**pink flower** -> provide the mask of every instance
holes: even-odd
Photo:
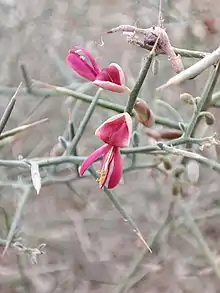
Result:
[[[130,141],[132,130],[132,119],[128,113],[124,113],[115,116],[107,120],[97,129],[95,134],[103,141],[106,143],[89,155],[82,165],[80,169],[80,175],[81,177],[84,173],[98,158],[103,157],[102,159],[101,166],[99,182],[99,187],[102,188],[108,180],[108,188],[111,189],[115,187],[119,183],[122,176],[123,166],[122,158],[120,152],[120,147],[124,147],[128,146]]]
[[[109,66],[101,70],[101,72],[97,75],[95,80],[92,82],[96,85],[106,90],[107,90],[120,93],[124,92],[126,90],[124,73],[123,72],[122,68],[117,64],[115,63],[111,63]]]
[[[106,120],[102,125],[98,127],[95,133],[96,136],[100,138],[103,142],[112,146],[119,147],[127,147],[129,144],[131,138],[132,130],[132,120],[130,116],[126,111],[125,113],[119,114],[112,117]]]
[[[106,90],[121,93],[127,89],[125,85],[125,79],[124,74],[122,69],[119,65],[115,63],[111,63],[108,67],[104,68],[101,70],[92,55],[86,50],[84,48],[76,47],[75,49],[71,49],[66,59],[74,71],[75,71],[81,76],[91,81],[96,85]]]
[[[66,59],[74,71],[75,71],[81,76],[91,81],[94,81],[96,77],[99,73],[101,71],[98,65],[93,57],[86,49],[78,47],[74,48],[76,49],[71,49]]]

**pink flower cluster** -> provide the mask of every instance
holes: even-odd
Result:
[[[119,114],[107,120],[96,130],[95,135],[106,144],[96,150],[87,157],[80,168],[80,176],[82,176],[89,167],[98,159],[102,157],[100,174],[100,178],[98,180],[100,189],[106,185],[110,189],[114,188],[119,183],[122,176],[123,166],[122,158],[120,152],[120,148],[129,146],[129,144],[132,132],[132,120],[130,114],[126,113]],[[120,93],[124,92],[127,88],[125,85],[125,79],[123,71],[119,65],[115,63],[111,63],[108,67],[101,69],[99,67],[92,55],[86,50],[83,48],[77,47],[74,49],[70,50],[66,59],[74,71],[75,71],[81,76],[91,81],[96,85],[106,90]]]
[[[75,49],[71,49],[66,59],[69,64],[72,68],[75,71],[81,76],[91,81],[96,85],[106,90],[121,93],[127,89],[125,85],[125,79],[123,71],[119,65],[115,63],[111,63],[108,67],[101,69],[99,67],[92,55],[85,49],[80,47],[76,47]]]

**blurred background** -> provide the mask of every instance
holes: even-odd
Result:
[[[219,282],[209,265],[194,237],[184,225],[184,216],[176,209],[172,226],[158,241],[152,253],[143,258],[135,273],[129,281],[125,291],[121,291],[119,286],[128,272],[129,268],[143,249],[142,245],[94,180],[88,176],[80,179],[76,176],[66,182],[49,182],[43,186],[38,197],[33,189],[28,196],[16,229],[16,235],[25,246],[33,248],[37,247],[42,243],[46,243],[45,254],[37,258],[37,264],[33,264],[28,253],[20,253],[14,248],[9,248],[4,257],[0,257],[0,293],[24,292],[29,293],[68,293],[73,292],[86,293],[135,292],[139,293],[204,292],[220,292]],[[3,112],[9,100],[22,79],[21,65],[24,65],[30,78],[54,85],[69,86],[78,91],[93,95],[96,89],[76,74],[67,66],[65,59],[69,49],[76,45],[87,48],[95,57],[101,68],[114,61],[124,69],[128,86],[132,87],[147,55],[145,50],[128,44],[122,34],[118,33],[107,35],[103,34],[110,28],[125,24],[146,28],[157,24],[159,1],[136,0],[71,0],[34,0],[30,1],[0,0],[0,111]],[[13,141],[7,141],[1,144],[1,159],[15,160],[20,157],[29,158],[48,156],[56,143],[58,136],[62,135],[68,121],[68,109],[74,109],[74,124],[77,128],[88,106],[71,97],[58,95],[52,96],[31,94],[23,91],[19,96],[6,130],[11,129],[25,123],[48,117],[49,122],[15,136]],[[181,48],[211,52],[219,45],[220,29],[220,6],[218,0],[162,0],[162,9],[164,24],[173,46]],[[116,190],[122,205],[135,221],[146,239],[150,239],[166,218],[172,198],[172,178],[154,169],[144,169],[126,173],[122,182]],[[219,260],[220,227],[219,188],[218,175],[194,163],[190,168],[190,175],[184,190],[185,200],[211,248]],[[169,61],[166,56],[158,56],[159,70],[157,74],[151,71],[141,91],[141,97],[147,101],[158,115],[167,117],[166,109],[154,101],[158,98],[169,103],[178,110],[186,121],[191,117],[192,109],[180,101],[179,95],[184,92],[188,92],[194,96],[200,95],[208,75],[207,71],[195,79],[174,89],[158,93],[155,89],[170,78],[173,74]],[[24,169],[0,167],[0,231],[2,240],[7,238],[8,226],[12,221],[21,197],[27,190],[24,183],[29,175]],[[94,135],[94,131],[103,121],[115,113],[98,107],[93,116],[78,146],[78,155],[86,156],[101,144]],[[127,98],[126,94],[103,93],[102,98],[125,106]],[[215,160],[219,159],[218,148],[212,148],[211,152],[203,153]],[[182,58],[185,67],[194,63],[196,59]],[[211,133],[218,131],[218,122],[210,129]],[[76,173],[74,166],[69,166],[68,170],[72,175]],[[151,160],[151,156],[143,156],[146,162]],[[147,139],[141,130],[143,143]]]

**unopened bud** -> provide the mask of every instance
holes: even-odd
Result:
[[[147,104],[143,99],[137,98],[137,99],[134,106],[135,111],[136,111],[139,122],[143,124],[143,125],[147,127],[151,127],[154,123],[154,115],[151,109],[150,110]]]
[[[176,167],[172,170],[172,172],[173,176],[177,178],[179,178],[181,175],[182,174],[185,172],[185,166],[184,165],[180,165]]]
[[[213,114],[209,112],[208,112],[204,115],[205,117],[205,118],[207,125],[213,125],[215,121],[215,118]]]
[[[184,102],[188,104],[191,104],[192,106],[194,98],[193,97],[191,94],[187,93],[183,93],[180,95],[180,99]]]
[[[177,181],[175,181],[172,186],[172,195],[175,196],[179,196],[177,195],[182,194],[182,188],[181,184]]]
[[[172,164],[169,158],[165,156],[161,157],[161,162],[162,160],[165,169],[168,170],[172,169]]]

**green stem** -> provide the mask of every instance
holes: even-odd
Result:
[[[219,61],[216,67],[215,67],[206,83],[205,87],[202,93],[200,101],[199,101],[196,109],[193,114],[191,119],[185,132],[184,135],[185,138],[190,138],[193,133],[199,121],[199,116],[201,111],[205,110],[205,108],[211,98],[212,93],[217,81],[220,71],[220,63]]]
[[[65,153],[66,155],[70,155],[75,149],[78,143],[84,132],[86,127],[89,122],[92,115],[94,111],[102,89],[100,87],[97,92],[95,96],[89,106],[78,128],[76,132],[74,137],[70,143]]]
[[[154,50],[152,50],[147,57],[147,58],[146,62],[139,75],[135,85],[134,86],[131,92],[126,106],[125,111],[131,114],[136,100],[138,96],[140,90],[142,86],[148,72],[154,55]]]
[[[140,231],[135,223],[131,218],[126,212],[118,200],[116,194],[111,191],[105,187],[104,186],[104,191],[107,196],[112,203],[122,216],[125,222],[127,222],[131,227],[133,231],[141,241],[143,243],[147,250],[149,250],[151,253],[151,250],[149,246],[142,235]],[[93,167],[90,167],[89,172],[90,170],[91,175],[97,180],[98,178],[97,174]]]
[[[57,87],[53,89],[43,88],[32,88],[32,94],[33,94],[37,96],[46,96],[48,97],[66,95],[71,96],[77,99],[87,103],[91,103],[92,102],[94,97],[89,95],[78,92],[67,88],[61,87]],[[97,102],[97,106],[99,106],[105,109],[108,109],[119,113],[123,113],[124,111],[124,106],[119,104],[114,103],[101,99],[100,98]],[[155,116],[155,123],[176,129],[180,129],[179,124],[175,121],[159,116]],[[1,87],[0,88],[0,94],[9,94],[13,93],[16,89],[17,88]],[[25,95],[27,94],[26,89],[22,88],[19,90],[20,94]]]
[[[200,155],[196,153],[190,152],[185,150],[179,149],[165,145],[166,144],[161,144],[161,149],[166,151],[168,153],[175,154],[173,155],[178,155],[195,160],[208,167],[220,173],[220,163],[218,163],[214,160],[209,159]]]
[[[11,167],[17,167],[26,168],[30,169],[30,164],[27,163],[30,161],[35,161],[38,163],[39,167],[45,167],[53,165],[58,165],[68,163],[76,164],[80,164],[87,158],[78,156],[77,157],[73,156],[64,156],[62,157],[46,157],[42,159],[43,158],[36,158],[29,160],[0,160],[0,166]]]
[[[5,247],[2,254],[4,255],[5,254],[13,239],[14,233],[20,219],[21,215],[22,212],[25,204],[30,194],[30,190],[31,189],[27,188],[22,195],[19,202],[18,206],[17,206],[15,214],[9,231],[8,234],[6,241]]]
[[[180,57],[184,57],[193,58],[202,59],[206,56],[210,54],[211,53],[205,52],[192,50],[176,48],[177,47],[173,47],[173,49],[176,54],[182,56]],[[144,42],[137,41],[136,44],[145,49],[150,51],[152,50],[152,46],[145,44],[142,43]],[[158,55],[162,54],[162,55],[166,54],[164,52],[160,52]]]
[[[15,94],[13,96],[9,102],[1,118],[0,123],[0,135],[4,129],[13,110],[16,102],[17,96],[18,93],[21,87],[22,83],[20,83],[20,84],[16,90]]]
[[[148,252],[148,251],[146,248],[139,252],[131,266],[128,270],[128,272],[127,274],[122,280],[119,284],[114,291],[114,293],[125,293],[127,285],[130,279],[134,274],[138,267],[141,263]],[[150,247],[153,249],[154,246],[158,241],[161,235],[164,231],[167,226],[168,226],[172,219],[172,215],[174,206],[174,202],[175,201],[171,202],[169,209],[168,214],[164,222],[152,239],[150,242]]]

